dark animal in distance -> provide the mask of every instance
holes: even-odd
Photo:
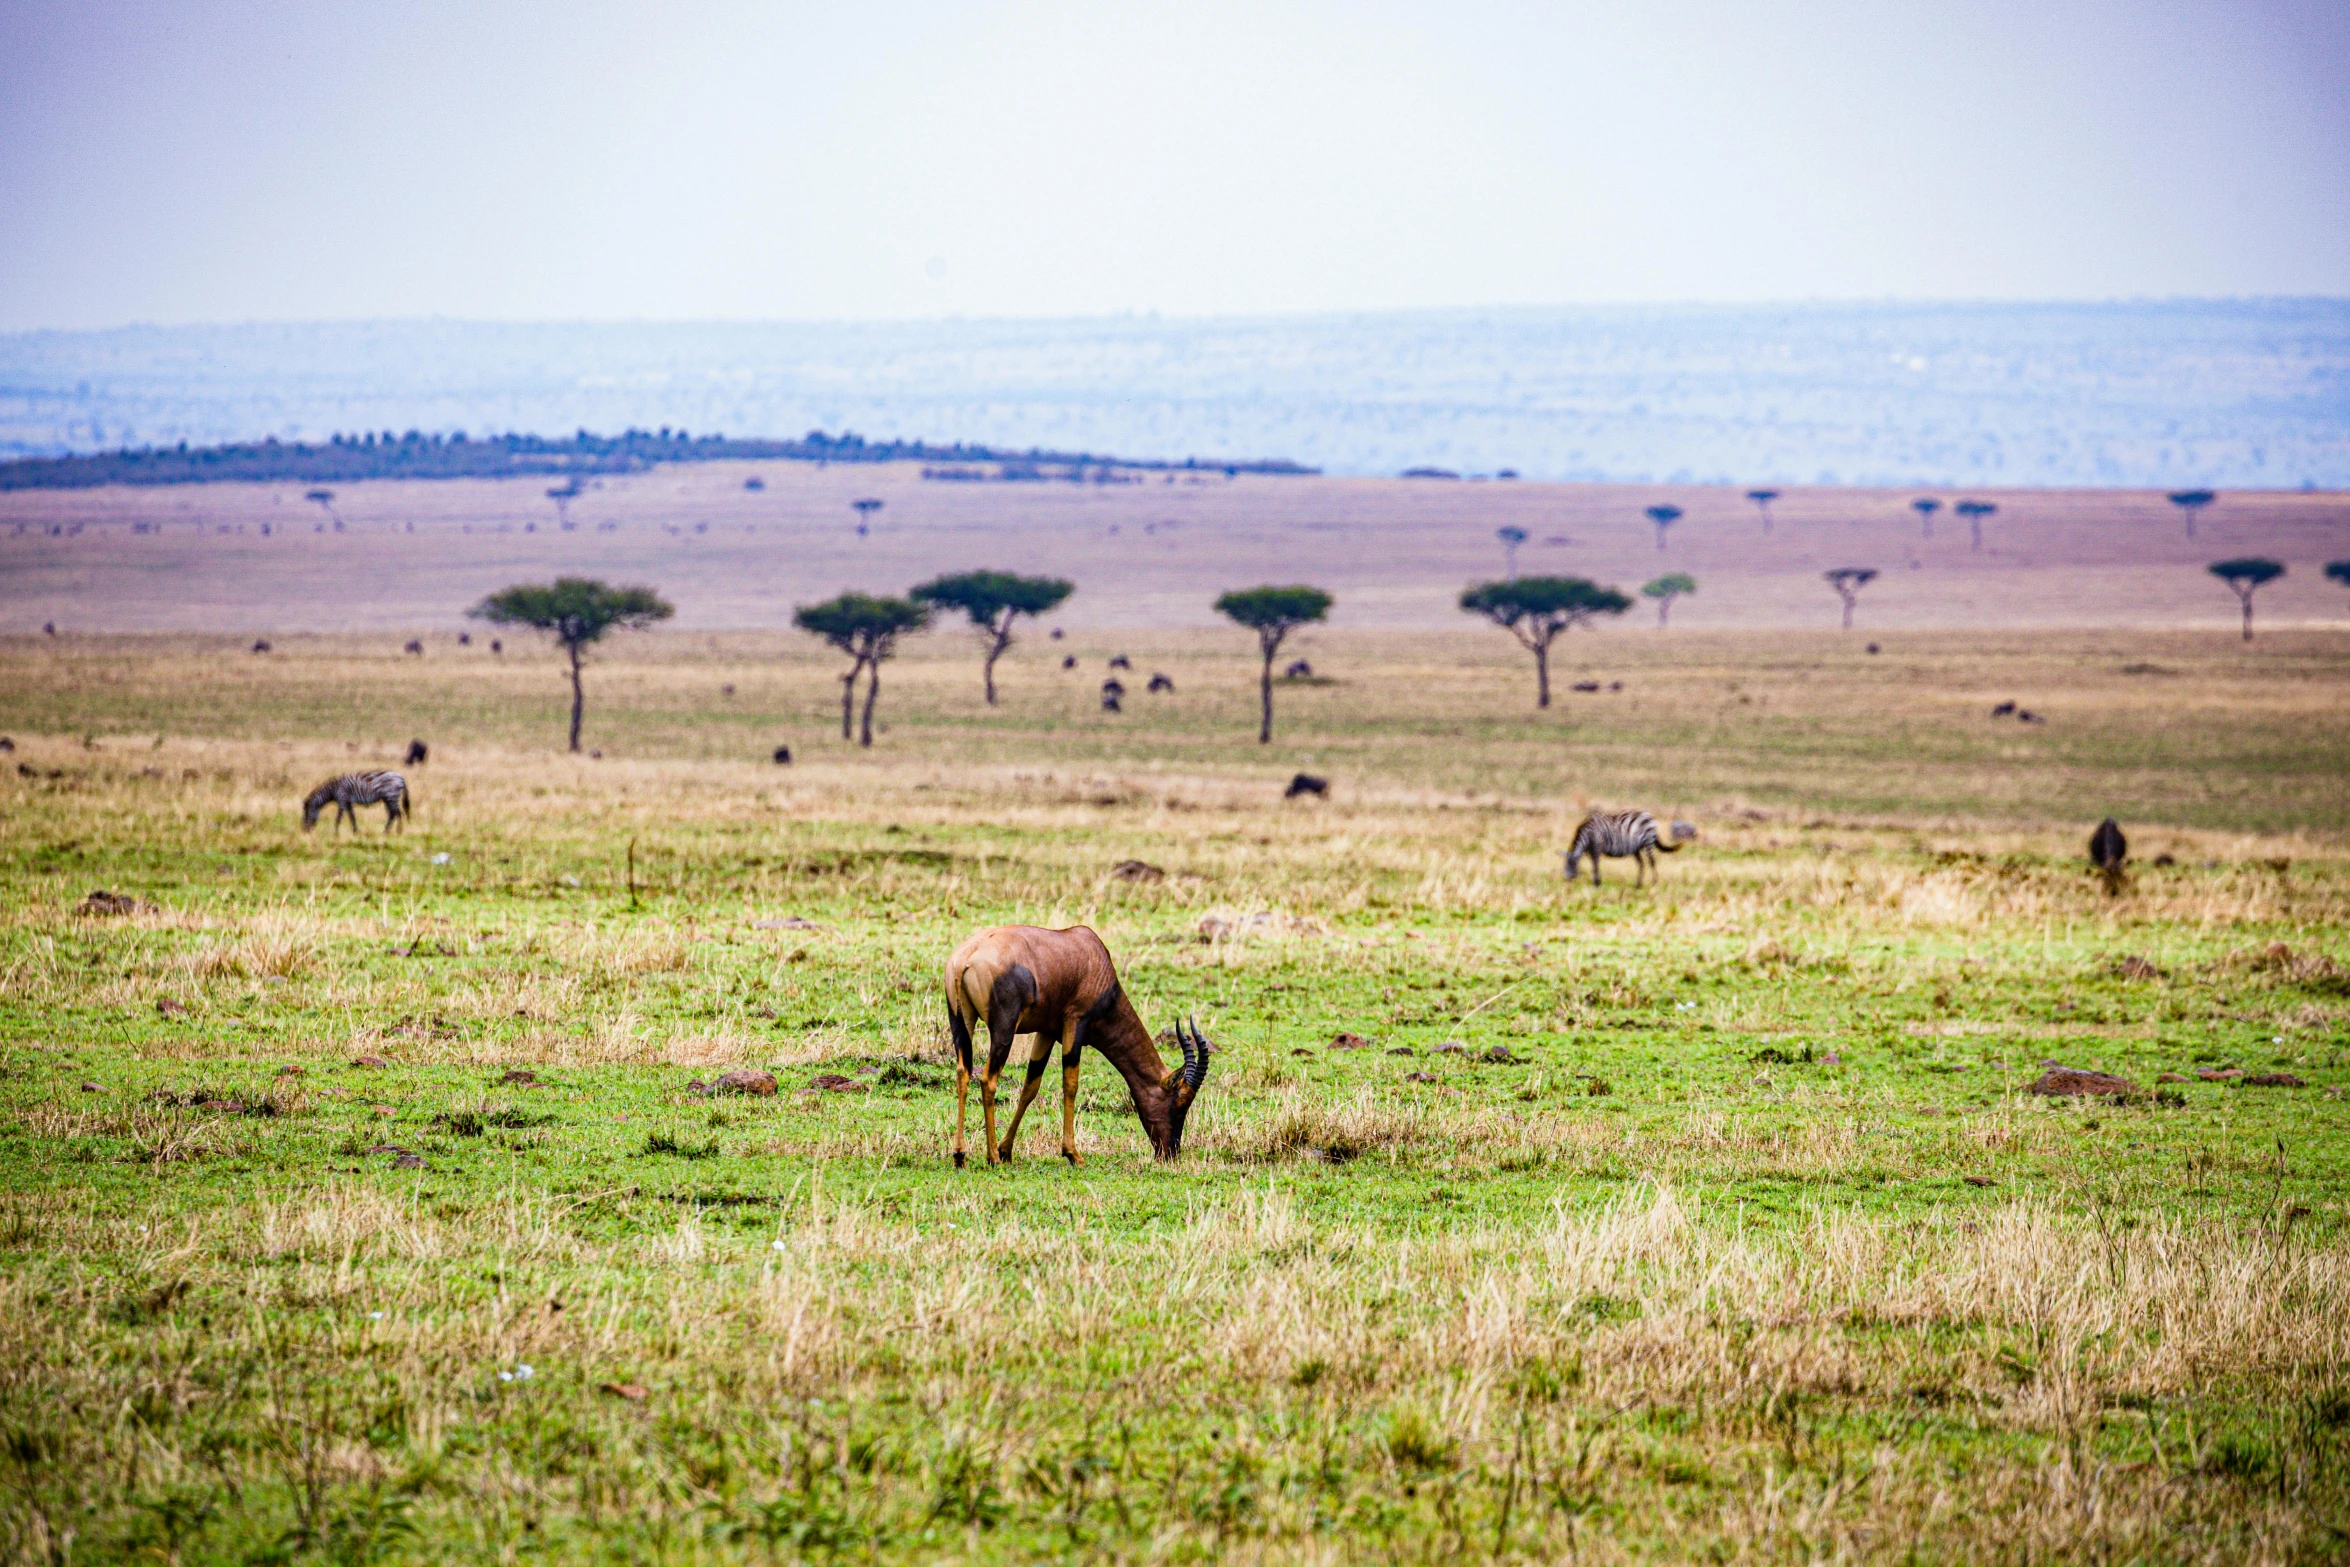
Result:
[[[2090,838],[2088,848],[2089,859],[2093,868],[2100,872],[2109,895],[2118,894],[2122,886],[2124,866],[2127,858],[2127,840],[2115,820],[2109,817],[2101,822]]]
[[[1113,657],[1109,661],[1108,667],[1112,669],[1132,669],[1131,659],[1127,656],[1122,654]]]
[[[1162,672],[1154,672],[1149,681],[1147,689],[1151,693],[1171,693],[1176,689],[1171,678]]]
[[[424,653],[424,647],[420,640],[410,640],[404,645],[403,652],[409,655],[420,656]]]
[[[1304,795],[1327,797],[1330,785],[1326,778],[1314,775],[1300,773],[1294,776],[1284,793],[1284,799],[1292,799]]]
[[[251,645],[251,652],[255,654],[268,654],[272,649],[271,643],[265,639],[258,639]]]
[[[502,654],[502,640],[496,639],[492,639],[489,645],[492,654]]]
[[[346,818],[357,831],[356,806],[381,803],[387,808],[386,832],[403,825],[413,808],[404,778],[396,772],[377,771],[340,776],[322,784],[303,801],[303,829],[311,830],[327,804],[334,804],[337,812],[335,826],[338,830]]]
[[[412,766],[425,764],[428,759],[429,749],[426,742],[420,739],[412,739],[407,750],[404,760],[404,765]]]
[[[1055,1043],[1062,1049],[1062,1158],[1077,1164],[1074,1127],[1081,1048],[1091,1045],[1120,1073],[1157,1159],[1177,1159],[1187,1115],[1205,1079],[1212,1047],[1195,1025],[1175,1028],[1183,1065],[1171,1072],[1117,979],[1112,959],[1095,931],[1081,926],[1058,930],[1008,925],[980,931],[956,948],[945,966],[944,985],[957,1067],[957,1116],[952,1155],[956,1168],[966,1164],[966,1097],[974,1066],[974,1028],[985,1021],[990,1047],[981,1085],[987,1163],[1009,1162],[1023,1113],[1035,1097]],[[1017,1035],[1035,1035],[1020,1095],[1000,1144],[996,1137],[996,1088]]]
[[[1635,886],[1641,885],[1645,876],[1656,871],[1655,853],[1676,853],[1683,842],[1694,840],[1698,833],[1688,822],[1673,822],[1670,841],[1661,840],[1657,824],[1648,811],[1637,811],[1591,814],[1579,825],[1569,850],[1565,851],[1565,873],[1569,882],[1578,879],[1580,860],[1587,855],[1591,863],[1591,877],[1594,887],[1601,884],[1600,857],[1633,857],[1637,865]]]
[[[1313,671],[1310,662],[1304,659],[1297,659],[1287,666],[1284,672],[1284,679],[1309,679],[1313,677]]]
[[[1996,705],[1991,710],[1991,716],[1995,718],[2011,716],[2017,711],[2017,703],[2009,699]]]
[[[789,765],[792,761],[792,754],[789,746],[779,746],[773,751],[771,759],[776,765]]]
[[[1069,655],[1062,659],[1061,667],[1065,670],[1077,668],[1078,661],[1077,656]]]
[[[459,646],[471,646],[471,637],[469,632],[459,632],[457,639]]]

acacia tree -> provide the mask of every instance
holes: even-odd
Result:
[[[1677,506],[1662,504],[1648,507],[1645,513],[1657,529],[1657,541],[1660,552],[1666,548],[1666,537],[1668,528],[1680,519],[1684,513]]]
[[[1875,568],[1839,567],[1823,573],[1823,577],[1836,591],[1843,603],[1842,629],[1850,630],[1859,590],[1879,574]]]
[[[880,662],[893,655],[900,636],[929,625],[930,607],[910,599],[846,592],[829,601],[794,609],[794,626],[817,636],[852,658],[851,668],[843,675],[842,737],[851,739],[856,681],[860,673],[870,673],[858,736],[860,745],[870,748]]]
[[[2209,571],[2227,584],[2240,600],[2242,615],[2242,639],[2247,642],[2253,641],[2253,595],[2259,587],[2286,574],[2286,568],[2282,563],[2263,557],[2247,557],[2221,561],[2209,565]]]
[[[1670,604],[1679,596],[1694,593],[1697,589],[1696,579],[1684,573],[1668,573],[1645,584],[1641,590],[1642,594],[1657,601],[1659,612],[1659,628],[1664,629],[1668,624]]]
[[[856,499],[851,503],[859,518],[856,531],[861,536],[865,536],[869,531],[870,522],[873,515],[883,508],[885,502],[878,498],[867,497]]]
[[[1942,501],[1934,498],[1917,498],[1910,503],[1912,509],[1920,516],[1923,536],[1929,539],[1933,538],[1933,517],[1942,508]]]
[[[2328,579],[2346,587],[2350,587],[2350,560],[2329,561],[2324,568],[2324,574]]]
[[[308,502],[320,506],[333,523],[338,532],[342,529],[342,522],[334,507],[336,496],[335,492],[328,488],[320,487],[307,490],[304,497]]]
[[[1056,578],[1030,578],[1002,571],[980,571],[943,575],[910,591],[910,597],[939,609],[962,610],[987,641],[983,680],[987,706],[998,705],[993,673],[997,660],[1012,644],[1013,622],[1021,615],[1038,616],[1056,607],[1074,591],[1074,583]]]
[[[1780,491],[1764,488],[1746,491],[1746,498],[1757,506],[1761,516],[1764,532],[1768,535],[1772,530],[1772,519],[1770,511],[1770,504],[1780,497]]]
[[[470,616],[501,625],[525,625],[552,633],[568,657],[572,697],[568,749],[579,752],[584,700],[581,669],[584,650],[614,628],[642,629],[673,615],[674,608],[649,587],[612,587],[596,579],[562,578],[545,585],[517,585],[486,598],[468,612]]]
[[[1514,579],[1517,574],[1517,551],[1530,537],[1526,529],[1512,525],[1496,529],[1496,537],[1504,545],[1506,575]]]
[[[1548,656],[1551,644],[1560,633],[1577,624],[1588,624],[1599,614],[1620,614],[1632,607],[1632,600],[1620,592],[1577,577],[1533,577],[1476,585],[1464,591],[1459,600],[1462,610],[1483,616],[1510,631],[1536,658],[1539,709],[1550,706]]]
[[[1305,624],[1323,621],[1334,601],[1329,592],[1310,586],[1270,586],[1225,592],[1214,602],[1216,611],[1257,633],[1262,655],[1260,744],[1269,743],[1272,731],[1273,693],[1272,667],[1280,645],[1289,632]]]
[[[1970,525],[1972,550],[1980,551],[1982,543],[1982,524],[1984,519],[1996,513],[1998,509],[1995,504],[1971,500],[1962,500],[1953,506],[1954,513],[1966,519]]]
[[[2179,508],[2184,519],[2186,536],[2193,539],[2196,535],[2196,522],[2199,511],[2216,501],[2216,493],[2208,489],[2194,489],[2170,493],[2167,497],[2170,503]]]

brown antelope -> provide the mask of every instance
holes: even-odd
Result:
[[[1022,1116],[1036,1095],[1055,1042],[1062,1047],[1062,1157],[1075,1165],[1074,1125],[1081,1046],[1093,1046],[1122,1076],[1157,1159],[1177,1159],[1188,1112],[1206,1076],[1210,1046],[1194,1025],[1175,1027],[1183,1065],[1170,1072],[1143,1022],[1125,995],[1105,946],[1091,929],[1006,926],[980,931],[960,945],[947,961],[944,979],[957,1065],[957,1113],[952,1160],[959,1169],[966,1161],[966,1101],[972,1073],[974,1026],[985,1020],[991,1045],[981,1086],[987,1161],[1009,1162]],[[996,1085],[1019,1034],[1036,1035],[1017,1105],[1000,1143],[996,1140]]]

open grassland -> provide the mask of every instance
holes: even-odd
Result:
[[[1075,629],[1204,626],[1218,592],[1265,582],[1313,582],[1335,593],[1338,626],[1380,630],[1457,628],[1462,587],[1504,574],[1497,528],[1523,529],[1520,571],[1585,576],[1632,592],[1663,572],[1692,573],[1701,586],[1671,612],[1686,629],[1833,628],[1840,608],[1820,573],[1845,565],[1878,569],[1859,611],[1864,631],[2099,626],[2208,630],[2234,626],[2237,601],[2205,568],[2230,556],[2274,556],[2289,573],[2258,595],[2269,625],[2340,627],[2350,606],[2322,563],[2350,557],[2350,498],[2337,493],[2227,493],[2205,511],[2193,536],[2161,493],[2112,491],[1966,491],[1996,508],[1977,547],[1967,522],[1944,511],[1929,534],[1910,504],[1921,492],[1790,487],[1773,506],[1771,528],[1738,488],[1173,475],[1133,484],[924,482],[917,466],[710,463],[597,479],[558,516],[545,480],[373,482],[339,488],[339,532],[299,485],[219,484],[0,494],[0,630],[281,632],[456,627],[466,607],[513,582],[579,573],[661,587],[694,630],[785,626],[791,608],[852,588],[894,594],[943,571],[985,568],[1060,575],[1079,585],[1060,618]],[[1660,504],[1681,508],[1661,550],[1645,510]],[[854,499],[883,502],[860,535]]]
[[[1527,1560],[2310,1561],[2338,1557],[2350,1515],[2350,873],[2345,648],[2337,637],[1980,637],[1579,639],[1562,674],[1603,684],[1534,716],[1525,659],[1468,631],[1440,639],[1325,632],[1306,649],[1330,683],[1283,687],[1280,744],[1251,745],[1251,667],[1226,638],[1038,639],[987,714],[970,649],[944,637],[886,671],[876,751],[841,746],[829,665],[767,639],[665,635],[617,645],[591,672],[588,759],[553,755],[561,681],[542,651],[455,649],[387,662],[368,644],[45,639],[0,650],[0,1120],[0,1546],[22,1561]],[[1193,1013],[1220,1047],[1177,1166],[1154,1166],[1113,1076],[1087,1065],[1073,1170],[1034,1115],[1010,1167],[946,1167],[953,1095],[935,974],[960,934],[1008,920],[1096,925],[1153,1027]],[[1690,818],[1703,833],[1653,888],[1562,886],[1556,855],[1581,796]],[[394,762],[411,733],[433,741],[406,835],[300,833],[296,798],[329,771]],[[1102,715],[1091,694],[1110,651],[1174,674],[1178,692]],[[2144,1091],[2119,1102],[2024,1094],[2044,1058],[2126,1074]],[[2112,898],[2079,864],[2087,826],[2121,813],[2142,863]],[[735,1066],[774,1071],[774,1099],[705,1098],[689,1086]],[[1309,764],[1334,795],[1282,803],[1279,785]],[[76,912],[101,886],[150,905],[123,915]],[[2008,697],[2050,716],[2030,727],[1983,716]]]

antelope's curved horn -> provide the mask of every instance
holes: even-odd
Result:
[[[1195,1092],[1203,1082],[1207,1072],[1210,1051],[1208,1043],[1198,1029],[1195,1021],[1191,1021],[1191,1033],[1196,1051],[1187,1054],[1185,1072],[1186,1080]]]

